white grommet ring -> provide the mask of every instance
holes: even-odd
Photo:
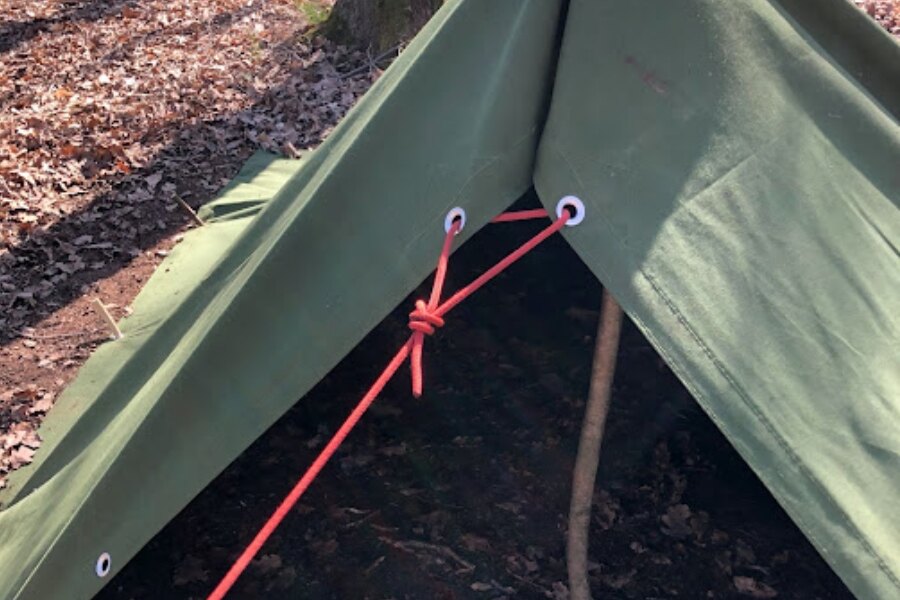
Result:
[[[95,566],[95,572],[98,577],[103,578],[109,574],[111,570],[111,555],[107,552],[103,552],[97,559]]]
[[[466,224],[466,213],[464,209],[460,207],[455,207],[449,211],[445,218],[444,226],[445,232],[449,233],[455,221],[459,220],[460,224],[457,235],[463,230]]]
[[[556,207],[556,214],[558,218],[562,218],[564,214],[564,209],[569,208],[575,212],[566,222],[566,227],[572,227],[581,223],[584,219],[586,210],[583,202],[577,196],[569,195],[560,199]]]

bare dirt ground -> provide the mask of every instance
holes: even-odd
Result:
[[[298,0],[0,0],[0,488],[7,473],[31,461],[41,442],[36,429],[62,389],[108,334],[90,301],[100,297],[115,317],[122,317],[144,282],[191,222],[178,200],[196,207],[211,199],[255,149],[266,149],[288,155],[316,146],[381,72],[364,54],[334,47],[312,33],[319,13]],[[557,495],[565,495],[567,462],[523,467],[523,481],[462,454],[456,458],[487,478],[469,483],[475,492],[499,485],[495,500],[451,496],[459,480],[418,480],[377,491],[394,499],[402,525],[380,523],[385,509],[338,499],[359,471],[370,471],[368,455],[403,462],[401,477],[426,469],[460,471],[467,467],[437,461],[433,452],[464,453],[492,442],[493,431],[470,435],[471,423],[461,423],[457,436],[440,442],[394,440],[373,442],[356,459],[347,451],[337,478],[323,485],[326,498],[306,511],[316,516],[309,528],[286,534],[293,547],[257,565],[257,587],[268,575],[291,579],[281,590],[321,590],[323,596],[347,572],[387,573],[393,559],[401,560],[377,589],[389,592],[406,573],[415,581],[407,597],[417,597],[435,581],[459,594],[520,595],[562,594],[558,498],[531,491],[512,503],[496,499],[521,485],[534,490],[550,480]],[[621,569],[597,568],[599,583],[627,598],[651,592],[633,583],[648,576],[662,596],[667,585],[689,594],[699,587],[678,588],[679,568],[691,560],[698,574],[718,559],[724,579],[710,588],[716,598],[739,591],[762,598],[781,588],[783,597],[844,597],[845,591],[756,482],[698,412],[678,434],[649,441],[654,451],[618,475],[622,489],[608,489],[600,497],[600,531],[620,531],[622,544],[606,548],[619,557],[636,555],[669,571],[648,573],[626,561]],[[117,597],[196,597],[269,508],[267,502],[282,493],[278,484],[305,465],[309,452],[285,457],[299,435],[310,449],[319,433],[303,428],[330,415],[298,407],[283,432],[263,439],[225,477],[197,500],[201,506],[225,504],[205,546],[184,544],[177,532],[157,539],[109,589]],[[737,472],[727,485],[749,490],[735,495],[762,501],[761,524],[733,525],[726,517],[717,530],[717,505],[683,501],[679,473],[697,471],[696,464],[710,465],[697,472]],[[509,450],[570,452],[581,390],[571,391],[572,414],[534,412],[556,427],[534,439],[522,433],[500,460],[514,460]],[[888,30],[900,36],[900,1],[853,0]],[[811,596],[785,595],[787,570],[822,583]],[[661,366],[659,383],[646,384],[673,402],[684,392]],[[502,425],[510,412],[535,410],[512,396],[486,422]],[[497,526],[500,542],[488,540],[481,526],[509,513],[517,529]],[[276,481],[259,496],[244,498],[244,479],[264,480],[272,475]],[[472,519],[453,524],[444,507],[422,512],[443,502],[464,507]],[[524,544],[533,519],[537,530],[547,527],[544,547]],[[341,542],[329,532],[336,521],[342,533],[367,530],[367,537]],[[758,541],[781,530],[793,533],[780,554],[775,543]],[[369,548],[331,565],[338,547]],[[356,352],[378,365],[384,345],[374,350]],[[323,569],[323,588],[302,569]],[[460,569],[489,579],[447,578]],[[468,375],[460,371],[439,377],[447,385]],[[696,484],[690,475],[686,489],[720,489],[712,484]],[[243,505],[260,504],[242,525]],[[357,358],[349,374],[356,378],[364,369]],[[540,383],[561,390],[550,373]],[[468,343],[485,342],[485,332],[476,332]],[[652,500],[640,497],[644,485],[654,490]],[[529,514],[549,502],[551,513]],[[653,356],[646,344],[633,353]],[[508,372],[532,369],[526,361]],[[505,543],[524,543],[507,553]],[[455,529],[452,545],[444,530]],[[481,512],[479,502],[495,503]]]

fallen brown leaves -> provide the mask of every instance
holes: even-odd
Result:
[[[195,206],[210,200],[254,150],[263,149],[290,155],[319,143],[380,72],[360,54],[350,53],[313,36],[293,0],[164,0],[98,2],[91,0],[0,0],[0,337],[0,389],[22,390],[31,382],[55,396],[103,337],[95,332],[100,324],[83,297],[90,292],[114,307],[113,316],[120,319],[146,279],[184,229],[193,223],[179,201]],[[0,486],[5,473],[28,461],[20,443],[0,450]],[[26,418],[0,400],[0,436]],[[27,420],[36,427],[42,411]]]
[[[7,8],[3,28],[12,41],[0,68],[0,148],[0,235],[6,247],[14,247],[66,215],[76,214],[81,224],[103,218],[94,211],[82,212],[86,204],[105,192],[114,192],[109,200],[124,203],[118,216],[127,223],[139,204],[170,202],[177,196],[190,198],[223,185],[212,167],[231,157],[242,159],[257,146],[274,151],[315,146],[368,85],[368,75],[342,80],[333,62],[354,63],[355,59],[318,43],[302,42],[303,21],[291,2],[185,0],[175,3],[157,1],[138,4],[80,2],[69,4],[31,2],[27,10]],[[36,289],[17,289],[15,277],[4,274],[0,303],[19,303],[49,296],[58,279]],[[30,38],[24,25],[38,16],[48,25]],[[93,266],[93,261],[85,260],[58,271],[67,276]],[[165,218],[134,231],[129,239],[167,225]],[[103,239],[87,239],[80,244],[97,250]],[[199,178],[200,190],[183,180]],[[73,256],[71,244],[64,252]]]
[[[53,404],[54,396],[44,390],[31,385],[24,388],[0,393],[0,488],[4,487],[6,474],[30,463],[41,442],[35,426],[42,415],[49,411]]]
[[[770,586],[751,577],[743,576],[735,576],[733,580],[735,588],[740,594],[754,598],[763,599],[770,599],[778,596],[777,591]]]
[[[853,0],[854,4],[863,10],[877,22],[886,30],[895,36],[900,37],[900,0]]]

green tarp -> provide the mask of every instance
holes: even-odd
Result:
[[[323,145],[299,163],[257,155],[218,201],[203,211],[210,224],[189,234],[157,271],[121,325],[125,338],[100,347],[59,401],[40,432],[45,441],[33,465],[14,474],[0,502],[0,598],[88,598],[108,581],[93,572],[98,555],[109,552],[113,575],[204,486],[313,385],[430,272],[447,210],[459,204],[469,212],[465,239],[533,185],[548,209],[563,195],[576,194],[588,205],[585,221],[563,235],[614,295],[829,563],[859,598],[900,597],[900,394],[900,99],[900,47],[844,0],[687,0],[648,4],[605,0],[450,0]]]

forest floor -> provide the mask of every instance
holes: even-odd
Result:
[[[110,337],[91,301],[99,297],[115,318],[123,317],[146,280],[193,221],[178,200],[196,208],[213,198],[255,150],[264,149],[290,156],[318,145],[381,71],[361,53],[349,53],[309,34],[308,14],[290,0],[188,0],[36,1],[0,0],[0,341],[0,488],[5,474],[29,462],[41,442],[34,431],[59,394],[96,347]]]
[[[312,33],[319,13],[294,0],[31,0],[0,0],[0,478],[31,461],[41,445],[36,429],[60,393],[108,333],[91,302],[99,297],[117,319],[126,314],[136,294],[192,221],[180,202],[196,207],[212,199],[254,151],[262,148],[290,156],[317,146],[381,71],[365,54],[335,47]],[[558,301],[560,331],[546,348],[570,348],[571,357],[541,348],[527,326],[512,332],[474,328],[432,348],[436,355],[456,352],[430,374],[432,400],[420,403],[388,402],[352,441],[317,493],[278,537],[243,585],[248,598],[264,587],[319,597],[450,597],[520,595],[563,597],[562,536],[572,453],[599,293],[582,277],[583,288]],[[637,333],[629,329],[623,353],[609,445],[622,438],[623,465],[611,458],[598,498],[594,574],[599,584],[625,597],[703,594],[829,598],[848,594]],[[311,395],[344,400],[301,403],[205,492],[108,587],[109,597],[199,597],[307,460],[322,437],[333,423],[401,329],[397,316],[383,325]],[[490,309],[473,304],[470,323],[493,322],[498,311],[533,319],[539,305],[519,301],[523,290],[569,284],[524,280],[530,287],[502,281]],[[651,435],[629,450],[627,430],[648,415],[636,407],[658,402],[665,406]],[[900,34],[900,2],[855,1],[892,33]],[[551,247],[540,260],[559,260],[583,272],[577,259]],[[482,263],[473,255],[459,272],[471,272]],[[569,359],[564,374],[548,364]]]

